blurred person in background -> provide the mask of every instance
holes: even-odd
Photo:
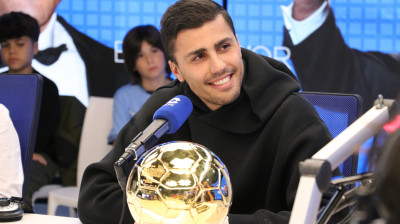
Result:
[[[153,91],[171,81],[170,74],[170,70],[161,40],[161,36],[157,28],[151,25],[138,26],[130,30],[126,35],[123,41],[123,55],[126,67],[131,75],[132,82],[123,86],[117,90],[114,96],[113,115],[113,124],[112,129],[108,137],[108,141],[111,145],[115,140],[119,132],[123,127],[141,107],[150,96]]]

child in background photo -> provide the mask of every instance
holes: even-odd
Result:
[[[130,30],[126,35],[123,41],[123,55],[126,66],[132,77],[132,82],[121,87],[117,90],[114,96],[113,117],[113,124],[112,129],[108,137],[109,144],[113,144],[119,132],[137,111],[138,111],[154,90],[170,82],[170,71],[162,44],[160,34],[157,28],[151,25],[146,25],[142,26],[138,26]]]

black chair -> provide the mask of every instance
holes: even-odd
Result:
[[[328,93],[320,92],[301,92],[302,95],[311,102],[318,113],[327,126],[333,137],[335,137],[354,122],[357,119],[362,115],[362,99],[360,95],[354,94]],[[344,176],[351,176],[357,174],[358,156],[356,154],[349,158],[342,164],[339,167],[341,171]]]
[[[34,74],[0,74],[0,102],[8,108],[10,115],[12,121],[18,134],[20,143],[22,162],[25,180],[23,186],[23,198],[25,195],[25,191],[29,174],[35,144],[38,122],[42,95],[43,79],[40,75]]]

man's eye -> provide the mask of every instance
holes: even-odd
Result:
[[[229,44],[226,44],[222,45],[221,49],[224,50],[225,50],[229,49],[231,45]]]
[[[204,58],[204,54],[200,54],[196,55],[196,57],[194,57],[193,61],[198,61]]]

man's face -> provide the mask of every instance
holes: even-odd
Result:
[[[16,73],[20,74],[27,73],[31,73],[31,64],[34,54],[36,54],[38,50],[38,46],[37,42],[33,42],[31,38],[27,36],[23,36],[19,38],[8,39],[0,43],[1,45],[1,53],[2,59],[5,65],[9,66],[9,73]]]
[[[202,26],[194,29],[184,30],[178,33],[175,43],[175,51],[174,56],[176,63],[169,61],[171,69],[174,74],[181,82],[186,81],[192,90],[211,110],[215,110],[234,101],[239,96],[244,72],[240,46],[239,42],[226,22],[220,14],[215,20],[206,23]]]
[[[35,18],[38,22],[42,31],[45,27],[49,21],[56,7],[61,0],[0,0],[0,15],[8,13],[12,11],[21,11]]]

